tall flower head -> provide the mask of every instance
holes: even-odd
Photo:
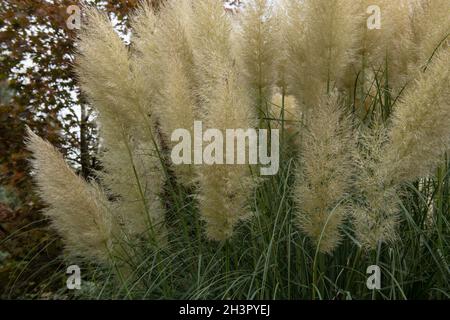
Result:
[[[321,252],[331,253],[341,240],[340,228],[348,208],[346,196],[350,190],[352,173],[352,156],[354,145],[352,134],[351,122],[343,111],[336,96],[323,97],[319,106],[307,116],[307,128],[303,131],[301,144],[302,150],[294,196],[298,210],[296,218],[299,227],[306,233]]]
[[[163,213],[159,197],[162,186],[160,163],[158,152],[158,143],[154,129],[154,120],[151,116],[148,94],[148,90],[144,90],[144,81],[133,63],[128,49],[114,30],[108,18],[94,9],[88,9],[87,14],[87,22],[80,35],[79,48],[76,70],[78,74],[82,89],[98,112],[98,117],[103,151],[101,159],[105,171],[100,173],[103,182],[116,199],[115,209],[122,220],[126,234],[134,238],[147,235],[158,238],[163,226]]]
[[[382,124],[378,124],[371,128],[361,133],[359,148],[355,154],[356,166],[356,175],[355,188],[357,192],[357,196],[353,204],[352,212],[353,224],[356,237],[361,244],[366,249],[376,249],[380,242],[391,242],[397,239],[397,234],[396,229],[399,219],[400,198],[398,185],[387,183],[382,160],[388,140],[388,136],[386,128]]]
[[[221,2],[213,0],[208,0],[195,3],[193,27],[195,31],[193,38],[194,58],[196,69],[196,76],[199,81],[198,91],[201,105],[201,119],[207,129],[212,128],[225,132],[226,129],[244,129],[253,128],[257,117],[248,94],[240,83],[241,76],[233,54],[232,45],[230,40],[231,22],[225,14]],[[247,199],[251,194],[254,186],[248,165],[228,165],[215,164],[199,166],[199,204],[201,216],[206,222],[206,231],[208,238],[215,240],[224,240],[230,237],[237,223],[248,216]]]
[[[255,107],[258,111],[261,119],[267,116],[268,108],[272,85],[274,81],[274,64],[276,57],[276,30],[275,17],[271,6],[268,0],[253,0],[248,2],[245,10],[240,14],[239,37],[236,42],[238,43],[238,59],[241,63],[244,71],[244,79],[254,101]]]
[[[154,36],[159,49],[158,61],[161,74],[160,86],[161,90],[154,107],[155,114],[157,118],[166,143],[171,148],[176,144],[171,142],[171,135],[177,129],[187,129],[194,137],[193,128],[194,122],[197,118],[197,83],[194,71],[193,53],[191,39],[192,2],[188,0],[180,0],[176,1],[170,1],[159,11],[158,30]],[[183,165],[173,166],[177,176],[184,185],[191,185],[195,180],[193,165]],[[146,52],[140,53],[145,56]]]
[[[450,50],[438,52],[425,72],[419,74],[413,85],[407,89],[399,104],[395,108],[389,133],[390,141],[386,148],[385,155],[382,160],[386,168],[386,177],[396,183],[411,181],[429,174],[439,163],[443,154],[450,149],[450,128],[448,119],[450,119],[450,68]]]
[[[450,128],[447,123],[450,116],[450,99],[449,74],[450,52],[442,51],[435,57],[426,72],[420,73],[414,85],[408,88],[395,108],[392,118],[392,122],[387,129],[381,126],[377,127],[370,133],[363,136],[361,149],[358,156],[358,177],[356,185],[360,195],[353,212],[356,236],[366,248],[374,249],[379,242],[391,242],[397,238],[396,229],[398,225],[400,206],[400,187],[402,183],[411,182],[419,178],[427,176],[440,162],[444,153],[450,148]]]
[[[353,212],[356,236],[365,247],[374,249],[379,242],[391,242],[397,238],[397,228],[400,217],[400,195],[401,185],[406,182],[411,182],[419,178],[426,177],[440,162],[444,153],[450,149],[450,129],[448,122],[450,115],[450,100],[449,74],[450,52],[439,50],[425,72],[420,71],[421,67],[413,73],[417,76],[414,83],[409,84],[393,112],[391,122],[386,128],[382,126],[363,136],[357,163],[359,169],[356,185],[359,192],[359,197]]]
[[[32,165],[32,172],[38,188],[38,194],[48,206],[43,212],[45,216],[49,217],[53,226],[62,237],[69,254],[101,263],[107,263],[113,253],[113,246],[117,232],[117,226],[109,203],[105,195],[95,183],[88,183],[74,173],[72,169],[67,165],[62,156],[53,146],[39,137],[29,129],[27,145],[33,156]]]

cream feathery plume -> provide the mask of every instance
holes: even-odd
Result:
[[[110,118],[120,115],[120,122],[124,125],[125,129],[141,140],[146,140],[149,126],[147,114],[150,110],[144,110],[139,102],[143,101],[135,76],[128,49],[113,28],[109,18],[95,9],[86,7],[86,21],[79,35],[77,64],[76,69],[82,89],[97,109]]]
[[[414,53],[413,32],[411,22],[410,8],[411,0],[400,0],[394,1],[384,0],[380,1],[381,15],[381,24],[380,35],[377,40],[379,44],[374,51],[378,61],[374,61],[376,65],[371,67],[380,67],[385,73],[385,78],[389,80],[385,85],[393,90],[392,94],[395,96],[401,91],[411,77],[410,70],[411,66],[414,61]]]
[[[246,5],[246,9],[239,15],[240,21],[239,37],[235,40],[238,45],[238,50],[237,57],[243,68],[245,82],[250,91],[260,118],[260,124],[263,119],[268,117],[268,109],[272,86],[274,78],[274,66],[277,42],[275,38],[276,32],[276,27],[272,8],[268,0],[251,0]]]
[[[302,108],[293,94],[290,86],[289,75],[291,64],[289,53],[298,43],[296,38],[290,39],[289,36],[293,37],[293,33],[290,33],[291,28],[296,28],[301,33],[302,28],[301,11],[299,3],[295,1],[285,0],[279,0],[274,9],[272,23],[273,26],[275,54],[274,61],[274,75],[275,79],[274,83],[276,87],[272,96],[271,107],[271,116],[281,120],[271,124],[273,128],[280,128],[282,125],[293,137],[298,128],[297,122],[301,119]],[[294,145],[299,139],[293,139]],[[299,19],[290,19],[294,16]]]
[[[251,212],[247,204],[255,186],[253,181],[245,167],[233,165],[214,165],[212,166],[202,166],[199,170],[200,191],[198,196],[201,216],[206,223],[206,234],[207,238],[215,241],[223,241],[232,237],[235,228],[238,223],[251,217]]]
[[[159,15],[156,14],[152,5],[147,1],[142,1],[139,7],[131,18],[131,26],[133,31],[131,39],[131,50],[132,48],[131,64],[136,80],[135,86],[141,93],[147,108],[145,111],[152,116],[152,121],[156,120],[155,110],[153,110],[157,104],[158,97],[161,93],[164,77],[162,66],[160,62],[161,56],[160,46],[158,42],[159,33],[161,32]]]
[[[257,118],[245,88],[239,84],[240,75],[233,56],[230,38],[231,24],[223,9],[221,2],[213,0],[206,0],[195,3],[194,20],[194,32],[193,44],[197,78],[199,79],[199,95],[201,99],[202,117],[205,129],[213,128],[220,130],[224,133],[226,129],[241,128],[245,130],[254,127]],[[247,199],[252,192],[254,185],[248,165],[226,165],[214,164],[199,166],[199,200],[200,214],[206,222],[206,234],[209,239],[221,241],[229,238],[238,222],[248,217]]]
[[[307,0],[302,4],[297,3],[290,14],[291,25],[288,31],[289,52],[292,90],[298,101],[308,108],[318,105],[320,98],[323,94],[331,92],[344,75],[344,72],[353,60],[356,52],[359,19],[354,2],[347,0]]]
[[[361,134],[360,143],[360,147],[355,155],[356,165],[356,173],[355,189],[359,192],[352,207],[352,220],[356,237],[364,249],[376,249],[380,242],[392,242],[397,238],[396,233],[396,227],[399,219],[398,214],[400,206],[400,199],[398,193],[398,186],[391,184],[387,184],[385,175],[381,166],[384,155],[386,145],[388,141],[387,129],[382,124],[375,124],[373,128],[369,129]]]
[[[61,236],[69,254],[101,263],[109,263],[113,250],[114,238],[116,234],[116,226],[109,203],[106,196],[95,183],[88,183],[74,173],[64,160],[62,155],[50,144],[39,137],[28,128],[27,148],[32,152],[33,157],[31,161],[33,174],[38,188],[38,194],[48,206],[43,212],[45,216],[49,217],[53,226]]]
[[[352,130],[351,123],[348,117],[342,110],[336,94],[322,98],[321,105],[307,115],[307,127],[304,132],[301,143],[302,148],[300,164],[294,193],[294,197],[298,210],[296,220],[299,226],[318,248],[319,252],[331,253],[341,241],[340,228],[345,216],[348,207],[346,197],[352,183],[352,155],[355,144],[352,138]]]
[[[154,109],[159,121],[160,127],[169,149],[173,148],[176,142],[171,142],[171,135],[177,129],[186,129],[191,133],[191,137],[194,137],[193,127],[197,111],[197,101],[196,96],[197,86],[194,74],[194,64],[190,36],[190,22],[192,18],[192,2],[188,0],[171,0],[163,6],[159,14],[159,30],[155,37],[159,46],[161,71],[164,77],[161,81],[162,89]],[[176,175],[183,185],[192,185],[195,181],[194,166],[186,164],[172,166]]]
[[[225,15],[222,5],[214,1],[209,0],[200,2],[194,2],[193,31],[192,45],[194,50],[194,59],[196,67],[196,76],[201,87],[201,92],[199,92],[199,96],[203,103],[207,103],[209,98],[213,95],[215,85],[222,83],[225,76],[232,68],[235,63],[230,56],[232,49],[230,38],[231,29],[232,29],[229,17]]]
[[[133,69],[128,50],[125,45],[113,29],[107,17],[93,9],[87,9],[87,23],[80,36],[78,61],[76,69],[80,80],[81,87],[99,113],[101,140],[104,150],[101,160],[106,172],[100,173],[104,183],[112,194],[118,198],[115,204],[115,209],[123,221],[125,234],[132,237],[149,236],[153,238],[160,238],[164,232],[163,221],[163,211],[159,197],[162,187],[161,172],[157,144],[154,137],[153,120],[149,115],[147,96],[143,90],[144,86],[143,79],[137,76]]]
[[[349,66],[345,69],[342,77],[338,85],[340,90],[348,93],[349,97],[355,101],[355,107],[359,107],[362,102],[370,104],[367,94],[368,87],[372,82],[373,74],[373,70],[377,71],[380,67],[377,49],[381,44],[380,40],[381,32],[377,29],[368,29],[368,23],[369,15],[366,14],[370,6],[374,5],[380,7],[380,0],[378,2],[371,0],[362,0],[354,2],[355,10],[359,15],[354,18],[358,20],[357,37],[358,41],[356,54],[354,59]],[[355,112],[365,114],[367,110],[359,108]]]
[[[355,206],[353,212],[355,231],[358,239],[366,248],[375,249],[379,242],[391,242],[396,239],[396,229],[399,219],[398,213],[400,208],[399,189],[402,183],[413,181],[430,173],[439,163],[442,159],[442,155],[450,148],[450,128],[447,123],[450,116],[450,83],[448,66],[450,62],[450,51],[438,53],[425,73],[420,74],[414,85],[408,88],[399,104],[395,108],[391,125],[388,130],[380,127],[374,129],[372,133],[364,136],[358,163],[359,172],[356,184],[357,188],[360,192],[360,197]]]
[[[442,155],[450,149],[450,128],[449,124],[450,114],[450,50],[445,50],[437,53],[425,72],[421,73],[415,81],[415,84],[409,87],[394,110],[392,124],[389,131],[390,142],[386,147],[385,157],[381,160],[386,170],[386,178],[395,183],[400,183],[414,180],[427,175],[440,163]]]
[[[274,69],[275,83],[282,95],[287,95],[289,91],[288,82],[288,68],[289,64],[288,47],[288,31],[290,27],[290,22],[288,12],[291,2],[288,0],[279,0],[279,4],[275,6],[273,14],[272,23],[274,31],[272,31],[273,34],[275,51],[274,58]]]
[[[365,0],[354,3],[359,14],[358,21],[358,51],[352,64],[347,70],[342,85],[351,94],[356,93],[355,101],[358,108],[364,103],[365,108],[357,110],[365,116],[367,109],[373,102],[371,89],[375,90],[374,82],[375,78],[387,88],[389,89],[395,98],[409,80],[410,74],[410,67],[413,62],[414,48],[410,18],[410,0],[391,1],[387,0]],[[372,30],[369,25],[379,19],[379,30],[375,24]],[[378,8],[380,16],[377,16]]]
[[[195,31],[193,43],[196,72],[196,77],[199,82],[199,97],[201,101],[201,112],[203,116],[203,121],[211,128],[221,129],[244,128],[253,128],[257,119],[255,110],[251,106],[250,99],[245,87],[240,84],[241,73],[234,57],[230,39],[231,25],[229,18],[224,12],[222,5],[213,0],[208,0],[201,3],[195,3],[194,23]]]
[[[450,10],[450,1],[446,0],[417,0],[418,4],[414,8],[412,19],[413,38],[417,51],[417,66],[425,66],[433,56],[436,51],[441,48],[448,50],[450,41],[450,18],[449,14]]]
[[[278,40],[281,44],[280,48],[282,48],[277,63],[278,82],[282,82],[277,86],[285,88],[288,94],[294,94],[293,91],[298,89],[298,83],[296,82],[299,76],[297,72],[298,70],[293,71],[292,69],[293,65],[297,68],[303,64],[305,58],[305,54],[303,44],[305,37],[304,4],[299,1],[280,0],[281,2],[276,11],[277,17],[279,35]],[[296,96],[298,97],[299,93],[297,92]]]

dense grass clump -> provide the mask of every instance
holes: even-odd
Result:
[[[65,288],[57,293],[66,298],[121,299],[449,299],[450,218],[450,162],[446,155],[450,147],[450,54],[447,41],[450,25],[434,1],[377,1],[386,14],[381,30],[367,30],[365,0],[356,5],[351,0],[311,0],[283,3],[274,9],[267,0],[250,1],[241,17],[229,17],[218,0],[191,1],[171,1],[157,13],[144,4],[134,17],[131,49],[126,46],[111,27],[108,18],[95,10],[88,10],[86,27],[81,31],[77,69],[82,88],[99,113],[103,166],[97,181],[87,182],[73,173],[53,147],[30,132],[28,138],[39,193],[50,207],[44,212],[63,239],[67,252],[63,262],[83,266],[83,289],[68,296]],[[216,164],[176,165],[171,162],[171,132],[180,127],[192,133],[194,120],[202,120],[206,129],[261,128],[280,131],[280,171],[274,176],[260,177],[258,167],[248,163],[233,166]],[[374,265],[381,267],[381,289],[367,289],[367,267]],[[64,275],[43,281],[49,286],[64,285]],[[433,16],[439,23],[429,24]],[[9,292],[15,292],[13,280]]]

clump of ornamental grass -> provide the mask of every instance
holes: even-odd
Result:
[[[86,8],[86,24],[80,35],[76,68],[82,90],[98,112],[103,170],[97,173],[99,183],[87,182],[75,175],[55,149],[30,132],[28,145],[33,154],[33,171],[41,198],[50,206],[44,213],[61,235],[70,253],[104,264],[133,251],[142,261],[133,266],[118,294],[173,298],[275,298],[312,297],[351,298],[354,290],[360,298],[376,297],[377,293],[365,291],[362,266],[382,263],[395,285],[379,290],[379,297],[414,296],[416,280],[409,272],[415,268],[421,276],[436,275],[430,282],[443,289],[447,285],[445,267],[448,220],[444,217],[448,206],[449,177],[443,172],[442,158],[450,147],[449,67],[450,57],[447,40],[450,19],[436,4],[448,8],[449,1],[375,1],[325,0],[281,1],[276,9],[268,0],[252,0],[235,20],[225,13],[221,1],[168,1],[157,13],[144,2],[131,19],[131,46],[124,45],[105,14]],[[282,160],[279,175],[261,180],[249,164],[221,165],[226,149],[215,151],[215,162],[186,165],[171,164],[172,134],[176,129],[185,129],[193,135],[194,120],[203,122],[203,130],[265,128],[281,130]],[[367,5],[379,5],[382,13],[381,29],[368,30],[365,18]],[[431,211],[437,227],[423,226]],[[418,263],[435,264],[424,271]],[[437,182],[432,173],[440,167]],[[203,141],[210,149],[212,141]],[[436,244],[440,252],[430,249]]]

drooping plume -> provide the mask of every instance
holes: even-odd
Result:
[[[131,62],[137,81],[135,85],[138,89],[144,93],[144,97],[147,102],[148,112],[154,117],[155,110],[157,102],[157,96],[161,93],[164,76],[162,72],[162,66],[159,61],[161,57],[161,53],[157,38],[160,31],[160,20],[153,8],[148,2],[142,1],[140,7],[132,17],[131,22],[131,26],[133,31],[131,41],[131,47],[133,51],[131,58]]]
[[[108,263],[110,257],[113,253],[113,245],[117,235],[116,223],[109,203],[105,195],[95,183],[90,184],[75,174],[71,168],[67,165],[62,156],[53,146],[39,137],[29,129],[27,145],[33,156],[32,165],[32,172],[38,188],[38,194],[48,206],[43,212],[45,216],[49,217],[53,226],[63,239],[64,245],[70,254],[100,263]]]

